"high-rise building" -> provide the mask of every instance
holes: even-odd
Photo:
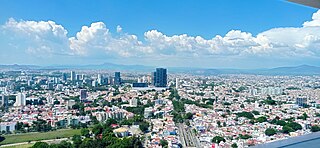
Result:
[[[97,87],[98,86],[98,82],[95,80],[93,80],[91,85],[93,86],[91,87]]]
[[[134,106],[132,107],[136,107],[138,104],[138,100],[135,98],[133,98],[129,100],[129,105]]]
[[[156,68],[156,71],[154,73],[154,86],[157,87],[167,87],[167,69],[163,68]]]
[[[48,82],[47,86],[49,90],[53,90],[54,89],[54,85],[53,82]]]
[[[88,95],[87,94],[87,90],[85,89],[80,89],[80,101],[82,101],[86,99],[87,99]]]
[[[76,81],[82,80],[81,79],[82,75],[78,74],[76,74]]]
[[[67,73],[63,73],[62,76],[62,81],[67,81]]]
[[[71,71],[70,74],[70,79],[71,81],[75,81],[76,77],[76,75],[75,71]]]
[[[156,72],[151,72],[151,84],[155,86],[155,82]]]
[[[23,93],[18,93],[16,96],[16,101],[14,105],[15,106],[25,106],[26,104],[26,95]]]
[[[121,77],[120,72],[115,72],[114,84],[116,85],[120,85],[121,83]]]
[[[1,97],[1,106],[6,107],[8,107],[9,103],[8,104],[9,100],[9,96],[4,94],[2,94]]]
[[[300,97],[296,98],[296,103],[298,106],[305,107],[307,104],[307,98],[303,97]]]
[[[103,83],[103,78],[101,74],[98,74],[97,81],[99,85],[102,85]]]
[[[179,84],[180,86],[179,82],[179,78],[176,78],[176,89],[179,89]]]
[[[109,76],[108,81],[109,84],[112,85],[114,84],[114,78],[111,76]]]

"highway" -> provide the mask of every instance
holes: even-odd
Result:
[[[190,148],[194,147],[199,148],[201,148],[200,142],[199,140],[192,131],[192,129],[188,127],[183,124],[177,124],[179,132],[179,134],[181,141],[183,147]]]

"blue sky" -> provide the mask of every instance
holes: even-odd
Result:
[[[213,67],[224,68],[255,68],[285,66],[307,64],[320,66],[320,49],[319,45],[320,39],[320,26],[317,9],[294,4],[281,0],[248,0],[244,1],[232,0],[191,0],[179,1],[165,0],[161,1],[155,0],[115,0],[111,1],[107,0],[87,1],[79,0],[75,1],[67,0],[44,1],[38,0],[2,0],[0,4],[0,63],[5,64],[34,64],[38,65],[75,64],[97,64],[107,62],[123,64],[139,64],[170,67],[171,66]]]

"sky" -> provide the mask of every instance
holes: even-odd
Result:
[[[152,66],[175,67],[231,68],[247,69],[252,68],[267,68],[285,66],[309,65],[320,66],[320,10],[292,3],[282,0],[248,0],[242,1],[234,0],[144,0],[65,0],[44,1],[40,0],[0,0],[0,64],[56,65],[83,65],[109,63],[132,65],[136,64]]]

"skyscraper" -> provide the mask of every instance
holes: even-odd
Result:
[[[62,75],[62,79],[63,81],[67,81],[67,73],[63,73]]]
[[[87,99],[88,95],[87,94],[87,90],[85,89],[81,89],[80,92],[80,101],[82,101],[86,99]]]
[[[167,69],[163,68],[156,68],[156,72],[154,74],[154,86],[157,87],[167,87]]]
[[[156,72],[151,72],[151,83],[154,87],[155,86],[155,82]]]
[[[16,97],[16,101],[14,105],[15,106],[25,106],[26,104],[26,97],[24,93],[18,93]]]
[[[8,104],[9,98],[9,96],[4,94],[2,94],[1,97],[1,106],[6,107],[8,107],[9,103]]]
[[[121,83],[121,77],[120,72],[115,72],[114,84],[116,85],[120,85]]]
[[[70,75],[70,79],[71,81],[75,81],[76,77],[76,75],[75,71],[71,71]]]
[[[101,74],[98,74],[97,79],[98,84],[101,85],[103,84],[103,78]]]
[[[179,82],[179,78],[176,78],[176,89],[179,89],[179,84],[180,86]]]

